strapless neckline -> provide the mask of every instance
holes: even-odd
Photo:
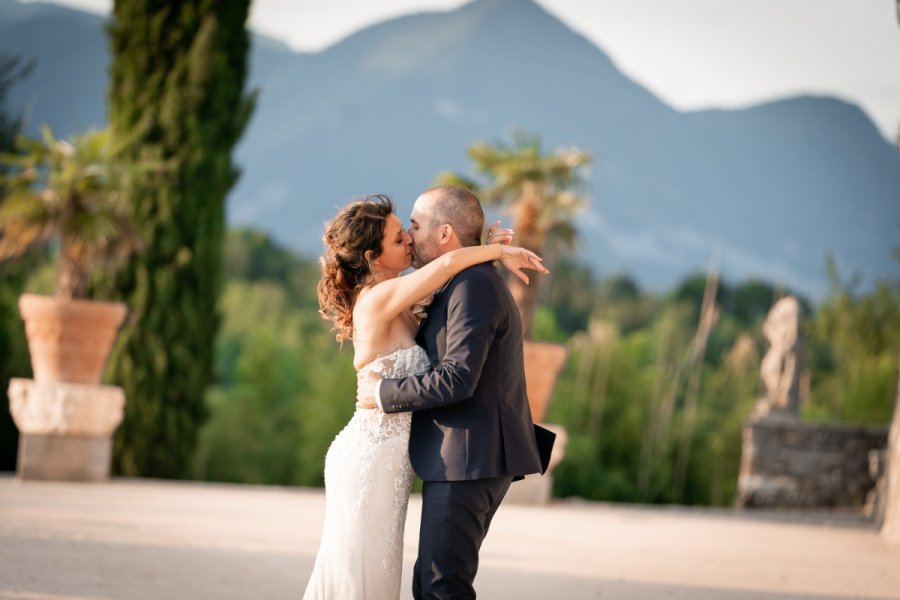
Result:
[[[414,343],[412,345],[399,347],[393,350],[383,354],[379,354],[374,358],[359,369],[359,372],[369,368],[378,363],[395,357],[395,356],[404,352],[413,350],[418,348],[424,352],[424,349]]]

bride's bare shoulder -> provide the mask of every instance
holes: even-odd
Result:
[[[355,301],[353,309],[354,319],[357,314],[364,314],[372,311],[373,303],[376,303],[378,294],[372,292],[381,284],[376,284],[372,285],[368,285],[360,290]]]

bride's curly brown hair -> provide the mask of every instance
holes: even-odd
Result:
[[[385,225],[388,216],[394,212],[393,202],[386,195],[372,194],[361,200],[353,202],[342,208],[326,226],[323,238],[325,251],[319,260],[322,274],[317,289],[321,317],[333,322],[337,341],[342,342],[351,338],[353,326],[352,311],[360,291],[369,281],[372,274],[372,262],[382,254]]]

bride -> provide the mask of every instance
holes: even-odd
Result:
[[[326,227],[318,293],[322,316],[333,322],[337,341],[353,340],[355,369],[371,370],[386,378],[398,378],[425,373],[430,367],[426,352],[414,342],[419,321],[413,309],[465,268],[481,263],[499,260],[510,271],[527,283],[523,267],[545,272],[538,256],[528,250],[498,243],[455,250],[408,275],[400,277],[412,264],[412,239],[394,213],[390,199],[381,195],[372,195],[343,207]],[[385,414],[378,410],[359,409],[332,443],[325,458],[326,507],[321,542],[304,600],[398,599],[400,592],[404,527],[413,472],[408,453],[411,413]]]

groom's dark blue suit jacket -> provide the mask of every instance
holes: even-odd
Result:
[[[455,481],[507,476],[516,478],[543,470],[527,398],[523,362],[522,324],[517,308],[506,284],[492,264],[480,264],[459,273],[435,297],[427,310],[429,314],[419,330],[417,341],[427,352],[433,370],[422,375],[383,381],[380,390],[381,405],[386,413],[413,411],[409,448],[412,465],[417,475],[425,481]]]

